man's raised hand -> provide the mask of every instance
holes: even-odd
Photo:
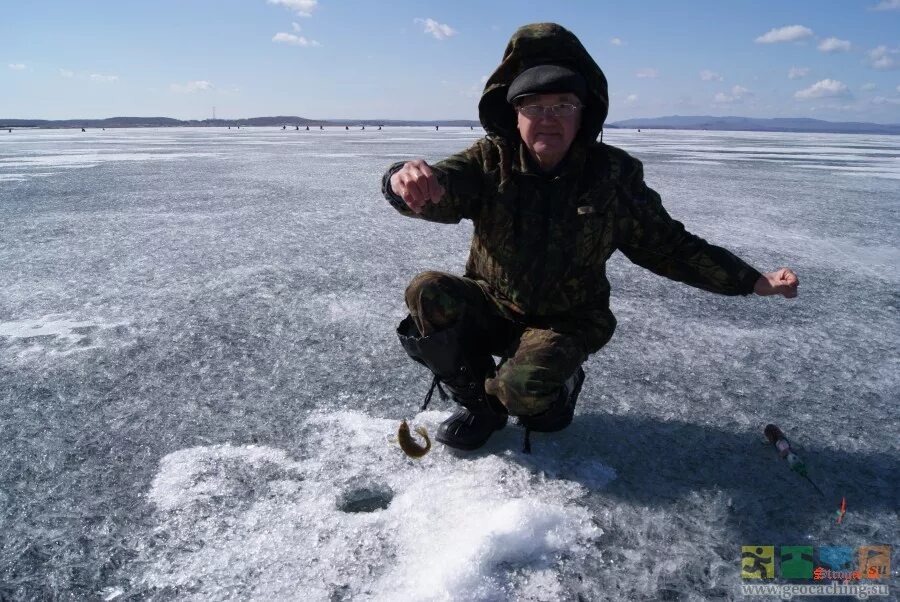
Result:
[[[797,296],[797,292],[799,280],[796,274],[790,268],[782,268],[774,272],[765,273],[759,278],[754,287],[754,292],[759,295],[766,296],[780,294],[787,298],[792,298]]]
[[[413,160],[404,164],[402,168],[393,174],[390,179],[391,188],[396,195],[400,196],[410,209],[417,214],[421,212],[427,202],[438,203],[445,191],[438,181],[432,170],[424,160]]]

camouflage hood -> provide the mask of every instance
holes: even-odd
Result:
[[[585,79],[588,91],[588,97],[578,138],[590,142],[597,139],[608,113],[608,89],[605,75],[574,34],[559,25],[551,23],[524,25],[514,33],[505,50],[501,63],[487,81],[479,105],[480,121],[487,132],[509,139],[517,139],[516,114],[506,97],[509,86],[519,73],[528,68],[542,64],[557,64],[564,65],[580,73]]]

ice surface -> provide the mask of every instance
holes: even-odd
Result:
[[[110,152],[104,153],[69,154],[26,156],[15,158],[0,158],[0,169],[30,167],[34,166],[64,168],[83,168],[94,167],[103,162],[110,161],[155,161],[166,160],[171,161],[194,157],[213,156],[209,153],[179,153],[175,152],[165,153],[141,152],[123,153]]]
[[[629,150],[635,153],[662,153],[675,156],[670,162],[691,163],[713,161],[717,163],[730,162],[755,162],[784,164],[788,167],[822,169],[838,173],[846,171],[866,171],[870,177],[893,179],[900,178],[900,156],[897,143],[888,136],[862,136],[749,132],[736,133],[714,132],[668,132],[662,131],[635,133],[612,132],[611,137],[629,136]],[[730,143],[722,145],[723,139]]]
[[[402,417],[434,430],[451,408],[435,400],[432,411],[416,414],[430,380],[399,348],[393,328],[404,315],[403,290],[415,273],[429,268],[462,273],[472,225],[447,226],[400,218],[380,197],[380,175],[402,156],[438,160],[471,144],[481,132],[459,127],[313,131],[205,128],[87,131],[18,131],[0,138],[0,537],[0,599],[588,600],[739,599],[741,544],[897,545],[900,372],[900,244],[896,175],[900,139],[883,136],[613,130],[603,140],[637,155],[670,213],[691,231],[731,250],[762,270],[790,265],[801,275],[798,299],[720,297],[662,279],[614,255],[608,265],[618,329],[610,344],[590,359],[574,424],[559,434],[533,434],[533,455],[521,454],[522,430],[511,423],[476,454],[456,454],[438,445],[420,461],[409,460],[391,440]],[[804,457],[825,498],[785,467],[761,436],[766,422],[778,423]],[[843,526],[833,524],[841,496],[849,503]]]
[[[698,165],[721,165],[724,163],[722,161],[708,160],[698,159],[694,160],[688,159],[673,159],[666,162],[671,163],[680,163]]]

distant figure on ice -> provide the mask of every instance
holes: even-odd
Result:
[[[361,130],[365,130],[365,127],[364,124],[361,128]]]
[[[525,451],[529,451],[529,431],[555,432],[570,425],[585,375],[581,365],[609,341],[617,323],[609,308],[610,286],[605,274],[606,261],[617,249],[633,262],[667,278],[722,295],[797,295],[798,277],[787,267],[764,275],[727,250],[691,234],[664,209],[660,196],[645,183],[642,163],[622,150],[597,141],[608,112],[607,80],[575,35],[557,24],[547,23],[523,26],[511,37],[499,66],[487,80],[479,104],[479,118],[487,134],[467,149],[432,165],[420,159],[392,164],[382,178],[382,191],[392,206],[404,216],[450,224],[467,218],[474,222],[474,233],[464,276],[428,270],[414,277],[404,293],[409,314],[396,329],[405,352],[434,373],[426,405],[435,390],[447,389],[459,407],[438,429],[436,440],[460,450],[478,449],[514,415],[525,429]],[[491,355],[504,358],[498,368]]]
[[[345,130],[349,130],[349,126],[346,126],[345,124]]]
[[[437,131],[439,131],[439,127],[437,124],[435,127],[436,132]]]
[[[382,130],[382,126],[380,124],[378,127],[378,131],[381,131]]]
[[[284,124],[282,127],[282,130],[286,130],[286,126]]]
[[[295,127],[295,131],[299,131],[299,125],[296,125]]]
[[[306,129],[306,131],[309,131],[309,127],[307,124]]]
[[[81,128],[81,130],[82,132],[86,132],[85,128]]]
[[[320,130],[324,130],[324,128],[321,124],[319,127]]]

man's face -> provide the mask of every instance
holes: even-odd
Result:
[[[564,158],[576,136],[581,123],[581,110],[576,111],[572,116],[556,117],[546,113],[542,116],[531,118],[524,115],[517,110],[517,126],[521,137],[527,148],[543,169],[552,169]],[[547,107],[560,104],[569,104],[581,106],[581,102],[576,95],[569,93],[531,94],[517,101],[517,109],[523,106],[536,105]]]

